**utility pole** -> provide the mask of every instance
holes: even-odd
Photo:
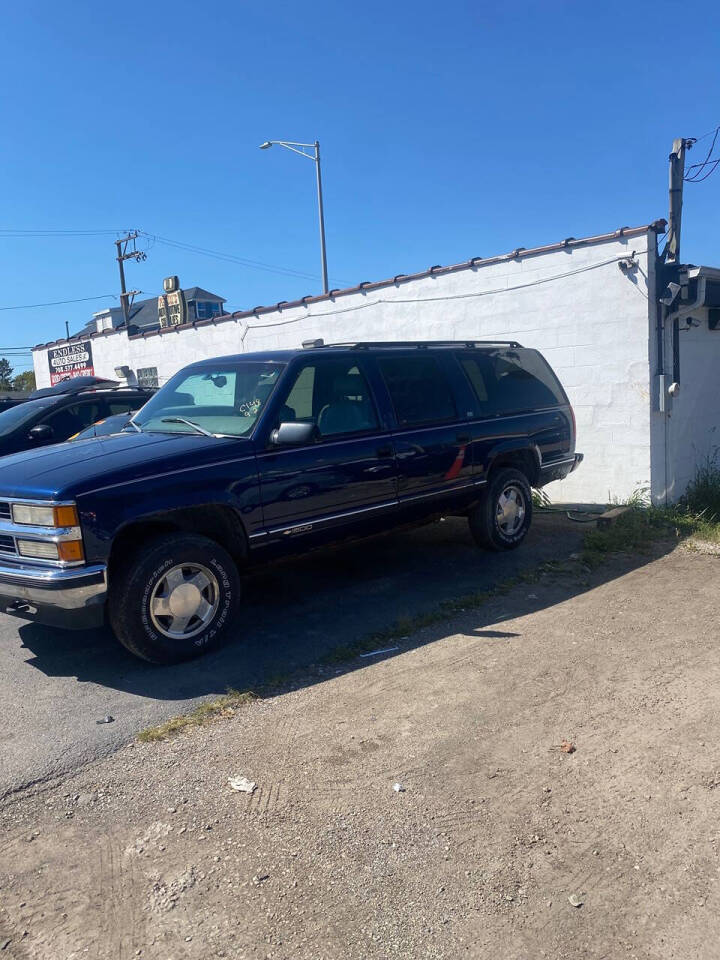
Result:
[[[690,149],[695,141],[677,137],[673,142],[672,150],[669,156],[669,221],[667,241],[664,252],[665,265],[676,266],[680,263],[680,247],[683,195],[683,186],[685,170],[685,157],[686,149]]]
[[[142,292],[136,289],[127,293],[124,268],[124,261],[129,260],[142,261],[148,259],[145,251],[138,251],[135,246],[135,242],[140,233],[136,230],[128,233],[128,235],[115,241],[117,252],[116,258],[119,268],[121,292],[120,298],[124,322],[127,327],[129,320],[129,311],[131,302],[135,295]],[[132,250],[128,249],[130,243],[134,244]]]

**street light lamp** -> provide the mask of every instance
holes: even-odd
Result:
[[[320,144],[317,140],[312,144],[282,141],[266,141],[260,145],[260,149],[268,149],[274,145],[278,145],[315,162],[316,168],[321,254],[323,293],[329,293],[326,251],[324,217],[321,174],[320,151]],[[305,152],[312,149],[313,153]]]

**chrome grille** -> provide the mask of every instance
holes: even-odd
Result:
[[[10,553],[14,555],[16,554],[16,548],[14,538],[8,535],[0,534],[0,553]]]
[[[10,520],[11,518],[10,504],[8,502],[0,501],[0,520]]]

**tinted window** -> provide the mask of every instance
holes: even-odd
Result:
[[[106,416],[113,416],[137,410],[142,406],[142,400],[137,398],[130,400],[117,400],[106,402]]]
[[[58,442],[64,441],[86,427],[95,422],[103,416],[103,409],[98,401],[78,403],[63,408],[47,416],[42,422],[50,426],[53,431],[53,441]]]
[[[56,398],[43,398],[24,402],[7,410],[0,411],[0,436],[8,435],[25,424],[30,427],[43,411],[52,407],[56,402]]]
[[[477,397],[481,415],[493,416],[563,404],[567,402],[563,390],[554,374],[542,356],[534,350],[510,350],[496,353],[481,353],[476,356],[462,355],[460,361]]]
[[[316,424],[319,436],[323,437],[376,430],[379,422],[366,380],[353,359],[322,360],[307,365],[299,372],[279,414],[279,421],[304,421]]]
[[[446,377],[435,358],[431,356],[382,357],[378,359],[378,364],[390,394],[398,422],[402,426],[428,424],[456,419],[457,413],[450,385]]]

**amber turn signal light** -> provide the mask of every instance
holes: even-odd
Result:
[[[54,514],[54,527],[72,527],[79,526],[79,520],[76,505],[67,505],[65,506],[57,506],[53,508]]]
[[[82,561],[84,558],[84,554],[82,542],[77,539],[72,541],[63,541],[58,544],[58,558],[62,561],[68,562],[77,561]],[[61,509],[68,509],[66,508],[58,508]]]

